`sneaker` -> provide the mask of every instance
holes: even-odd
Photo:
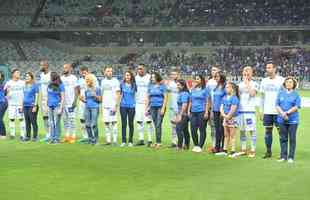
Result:
[[[6,136],[2,136],[1,134],[0,139],[1,140],[7,139],[6,138]]]
[[[155,144],[155,149],[160,149],[161,145],[162,144]]]
[[[144,146],[145,144],[144,145],[144,140],[139,140],[139,142],[134,145],[137,146]]]
[[[26,142],[30,141],[30,138],[26,137],[22,137],[21,140],[22,142]]]
[[[128,147],[133,147],[133,143],[128,143]]]
[[[198,153],[202,152],[202,150],[199,146],[195,146],[192,150],[194,152]]]
[[[61,143],[57,140],[53,140],[49,143],[52,144],[58,144]]]
[[[218,156],[227,156],[228,155],[227,152],[223,151],[221,152],[219,152],[214,155]]]
[[[87,138],[81,138],[83,139],[79,139],[77,142],[77,143],[84,144],[89,142],[89,139]]]
[[[152,141],[148,141],[147,146],[148,147],[152,147]]]
[[[248,155],[249,158],[255,158],[256,156],[256,152],[254,151],[250,151],[250,153]]]
[[[263,159],[267,159],[272,157],[272,153],[270,152],[266,152],[264,156],[263,155]]]
[[[279,158],[281,159],[277,160],[277,162],[285,162],[287,160],[283,158]]]
[[[196,153],[197,151],[197,153],[201,153],[202,152],[202,148],[198,146]]]
[[[238,157],[239,156],[243,156],[247,155],[247,154],[245,150],[241,150],[243,151],[236,153]]]
[[[289,158],[288,161],[288,163],[293,164],[294,162],[295,161],[291,158]]]
[[[194,146],[192,150],[192,152],[197,152],[197,146]]]
[[[120,147],[125,147],[126,145],[126,143],[121,143]]]
[[[216,148],[211,146],[207,148],[209,149],[207,151],[210,153],[214,153],[216,150]]]
[[[76,141],[76,137],[70,137],[68,143],[70,144],[74,144]]]
[[[30,140],[33,142],[37,142],[38,141],[38,137],[34,137]]]
[[[107,142],[103,145],[110,146],[111,144],[111,142]]]
[[[61,142],[64,143],[69,143],[70,139],[70,137],[69,136],[65,136]]]
[[[50,141],[50,138],[44,137],[46,138],[41,139],[40,142],[44,142],[45,143]]]
[[[174,143],[173,142],[170,146],[170,148],[176,148],[178,146]]]
[[[231,154],[228,155],[229,158],[236,158],[237,157],[237,153],[233,151],[229,153]]]

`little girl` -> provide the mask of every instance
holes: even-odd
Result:
[[[228,150],[230,147],[230,152],[229,157],[236,157],[236,146],[235,142],[236,138],[236,131],[238,126],[237,119],[239,112],[239,95],[238,86],[232,82],[228,82],[226,85],[225,89],[226,91],[226,95],[223,99],[220,110],[221,114],[223,118],[224,134],[225,135],[223,152],[220,152],[215,155],[228,155]]]

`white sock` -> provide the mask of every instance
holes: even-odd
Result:
[[[20,120],[20,135],[23,137],[25,137],[25,120]]]
[[[173,144],[177,144],[177,140],[176,125],[175,124],[171,124],[172,126],[172,142]]]
[[[83,139],[87,139],[88,137],[88,135],[86,131],[85,122],[81,122],[80,125]]]
[[[242,151],[246,151],[247,147],[247,140],[246,131],[240,131],[240,139],[241,149]]]
[[[137,127],[139,136],[139,140],[144,140],[144,123],[143,122],[141,123],[137,123]]]
[[[213,124],[212,126],[213,123],[211,121],[211,133],[212,147],[215,148],[216,144],[215,132],[215,128]]]
[[[251,151],[256,151],[256,139],[257,141],[256,134],[256,130],[252,131],[251,132],[251,136],[252,134],[251,141]]]
[[[153,131],[153,127],[152,123],[147,123],[148,129],[147,127],[148,141],[151,142],[152,141],[152,137],[153,133],[154,129]]]
[[[108,124],[105,124],[105,129],[106,141],[107,143],[111,143],[111,132],[110,123],[106,123]]]
[[[70,124],[70,133],[73,138],[76,138],[76,134],[75,123],[75,119],[74,118],[70,118],[69,120]]]
[[[13,121],[9,120],[9,121],[10,135],[13,136],[15,136],[16,135],[15,130],[15,121]]]
[[[44,123],[44,127],[46,134],[46,138],[50,138],[49,122],[49,120],[47,119],[43,119]]]
[[[116,143],[117,143],[117,134],[118,136],[117,131],[117,124],[116,123],[112,123],[113,138],[113,142]]]

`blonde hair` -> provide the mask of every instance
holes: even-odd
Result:
[[[85,82],[86,80],[90,81],[91,85],[90,87],[87,83],[86,81],[86,87],[90,88],[94,88],[95,87],[95,83],[96,79],[95,75],[91,74],[87,74],[85,77]]]

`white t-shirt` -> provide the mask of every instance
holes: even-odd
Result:
[[[216,89],[217,84],[218,84],[216,80],[212,78],[213,79],[209,79],[207,83],[206,87],[209,92],[209,96],[210,95],[212,102],[213,100],[213,94],[215,87]]]
[[[178,107],[177,103],[178,99],[178,94],[177,83],[174,81],[169,81],[167,85],[167,90],[170,94],[170,109],[172,109],[177,112],[178,111]]]
[[[75,90],[78,85],[78,80],[76,76],[71,74],[67,76],[63,75],[62,74],[61,79],[64,85],[65,90],[64,95],[64,105],[67,107],[71,107],[74,101],[75,97]]]
[[[246,86],[244,81],[243,80],[240,84],[239,82],[240,101],[240,111],[243,112],[255,112],[256,110],[257,103],[256,96],[251,97],[249,92]],[[250,82],[250,87],[256,91],[260,90],[259,89],[259,87],[258,83],[252,80]]]
[[[277,96],[279,92],[283,87],[284,78],[280,76],[276,76],[274,79],[270,79],[269,77],[262,79],[261,85],[260,88],[260,92],[264,95],[262,100],[263,112],[265,114],[271,114],[273,115],[278,114],[276,108],[276,102]]]
[[[43,71],[40,75],[40,90],[42,98],[41,100],[43,101],[47,101],[47,91],[48,85],[50,81],[50,72],[46,73],[46,75]]]
[[[21,80],[13,81],[15,80],[9,80],[5,85],[3,89],[7,91],[8,105],[11,106],[22,106],[23,104],[24,92],[25,86],[25,82]]]
[[[102,96],[103,96],[102,104],[103,108],[115,108],[116,104],[116,100],[117,95],[116,95],[119,90],[120,92],[120,82],[115,78],[110,79],[104,78],[101,83]]]
[[[142,76],[137,75],[135,78],[136,83],[137,87],[136,98],[136,103],[139,104],[145,104],[148,93],[148,87],[150,83],[150,78],[151,78],[149,74],[144,74],[146,75]]]

